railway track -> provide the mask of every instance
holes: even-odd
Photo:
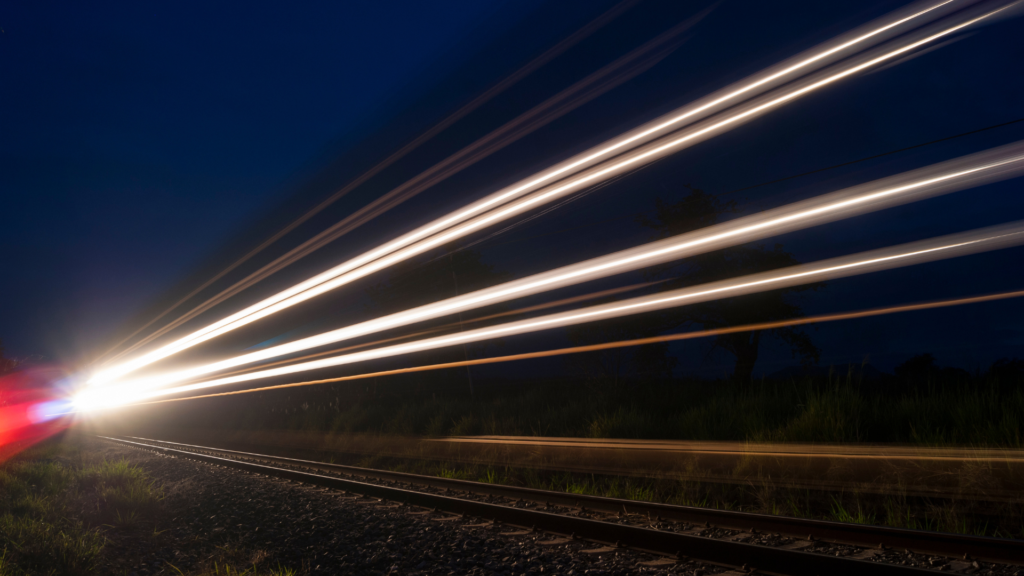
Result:
[[[555,545],[579,540],[600,545],[583,553],[597,553],[623,548],[656,554],[662,558],[654,564],[668,564],[691,559],[721,566],[740,574],[752,572],[793,575],[860,574],[928,574],[936,570],[972,571],[984,568],[979,562],[1016,565],[1024,562],[1024,546],[1020,541],[849,524],[607,498],[386,471],[147,439],[100,437],[107,440],[142,449],[319,486],[418,509],[415,513],[462,516],[557,536],[547,543]]]

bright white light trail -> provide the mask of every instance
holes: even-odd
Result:
[[[582,262],[302,339],[197,367],[131,380],[123,384],[142,390],[169,385],[235,367],[343,341],[353,338],[630,271],[833,221],[1019,175],[1024,171],[1024,142],[1009,145],[854,187]]]
[[[957,22],[936,33],[914,42],[921,32],[900,40],[901,46],[861,64],[845,63],[838,65],[842,71],[808,86],[783,88],[784,95],[744,111],[728,111],[723,119],[654,147],[570,181],[520,203],[476,219],[461,227],[423,242],[430,235],[465,222],[492,208],[522,197],[559,178],[567,178],[613,156],[661,138],[666,134],[738,103],[741,97],[748,99],[850,55],[850,48],[862,50],[972,3],[946,0],[922,5],[901,11],[819,47],[808,51],[750,79],[732,85],[702,100],[662,117],[618,138],[599,146],[353,259],[182,338],[127,362],[97,372],[90,380],[90,384],[108,383],[130,372],[239,327],[338,287],[417,254],[566,195],[574,191],[679,150],[761,113],[881,62],[898,56],[1004,10],[1006,6],[977,15],[958,13]]]
[[[900,267],[1013,246],[1024,243],[1024,220],[1012,223],[813,263],[640,297],[443,336],[223,378],[171,388],[146,391],[125,384],[103,388],[86,389],[74,398],[78,411],[111,407],[179,393],[367,361],[462,344],[642,313],[691,304]]]

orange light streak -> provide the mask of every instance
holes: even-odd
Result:
[[[218,377],[242,374],[266,368],[335,354],[413,338],[439,332],[459,326],[461,323],[451,323],[431,329],[413,333],[335,349],[253,366],[244,369],[222,373]],[[482,317],[465,320],[462,325],[472,324],[491,319],[547,309],[563,305],[585,301],[639,289],[661,283],[666,280],[652,282],[640,283],[569,298]]]
[[[412,367],[369,373],[226,392],[127,404],[124,406],[135,406],[242,394],[395,375],[462,367],[541,358],[637,346],[656,343],[687,340],[758,330],[765,330],[823,322],[831,322],[923,310],[964,305],[1015,298],[1024,296],[1024,290],[982,296],[879,308],[860,311],[822,315],[779,321],[750,324],[730,327],[581,346],[479,359]]]
[[[1017,175],[1024,170],[1024,143],[1019,142],[1005,146],[849,188],[588,260],[337,329],[211,363],[120,384],[122,390],[155,388],[248,364],[252,364],[451,314],[557,289],[772,236],[902,204]],[[932,246],[938,239],[928,240],[929,248],[896,258],[930,258],[929,254],[977,244],[976,231],[968,234],[972,239],[961,246],[960,239],[945,247]],[[847,269],[893,262],[892,254],[881,259],[841,265],[833,270],[841,274]],[[722,298],[721,289],[733,290],[720,284],[714,291]],[[1021,230],[1014,230],[1010,236],[1019,236]],[[631,304],[632,314],[640,311]],[[790,281],[805,275],[802,271]],[[633,303],[646,307],[635,298]],[[995,236],[981,243],[996,240]]]
[[[141,388],[138,384],[128,384],[100,390],[86,389],[75,395],[74,403],[80,411],[129,404],[134,400],[177,394],[189,391],[315,370],[515,335],[649,312],[831,279],[847,277],[1017,246],[1024,243],[1024,220],[1011,223],[796,266],[612,302],[429,338],[238,375],[158,390]]]
[[[952,0],[925,4],[916,4],[790,59],[772,68],[659,118],[457,211],[171,343],[117,366],[110,367],[94,375],[90,384],[109,383],[137,369],[341,286],[417,254],[529,210],[586,186],[602,181],[704,140],[816,90],[915,49],[1005,10],[1009,5],[964,20],[964,13],[956,15],[962,20],[937,31],[925,30],[923,39],[917,30],[878,57],[877,51],[858,62],[843,62],[811,79],[810,84],[784,86],[787,82],[831,64],[851,54],[850,49],[862,50],[902,33],[907,22],[915,26],[946,15],[960,6]],[[779,93],[745,109],[724,110],[780,87]],[[723,115],[703,125],[693,124],[719,112]],[[691,126],[686,133],[674,132],[685,126]]]

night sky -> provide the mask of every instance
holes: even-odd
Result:
[[[272,233],[370,165],[605,10],[613,2],[476,2],[455,0],[236,5],[107,3],[92,5],[26,3],[1,10],[0,187],[4,210],[0,238],[5,264],[0,290],[0,333],[9,354],[75,363],[101,351],[112,338]],[[957,41],[890,67],[854,77],[674,156],[478,246],[488,262],[519,277],[642,243],[651,238],[630,216],[651,210],[655,198],[676,199],[686,185],[723,193],[1024,117],[1023,19],[1007,18],[958,36]],[[424,193],[245,296],[243,304],[314,273],[587,147],[883,14],[904,3],[859,1],[723,2],[682,37],[685,41],[651,69]],[[917,353],[932,352],[942,364],[982,370],[998,357],[1024,356],[1024,301],[1009,301],[825,325],[809,330],[823,352],[821,365],[869,362],[885,371]],[[643,0],[600,31],[509,90],[374,183],[348,196],[285,242],[297,243],[459,148],[707,6]],[[1020,178],[774,238],[805,262],[1016,220],[1024,216]],[[1023,247],[835,281],[802,301],[810,314],[1024,289]],[[969,136],[728,195],[748,213],[1023,139],[1024,121]],[[729,359],[697,343],[674,346],[682,372],[719,376]],[[767,344],[755,372],[770,372],[795,363],[779,344]],[[359,296],[355,294],[326,329],[356,318]],[[511,345],[531,349],[558,343],[555,336],[524,337]],[[250,345],[285,330],[272,325],[239,345]],[[623,276],[600,287],[637,281]]]

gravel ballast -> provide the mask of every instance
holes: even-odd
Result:
[[[218,550],[246,550],[264,566],[282,566],[313,574],[715,574],[756,574],[746,567],[736,570],[690,560],[678,562],[641,552],[450,515],[239,470],[103,441],[98,446],[107,458],[128,458],[146,470],[167,491],[166,509],[174,511],[171,539],[178,543],[173,549],[161,548],[157,558],[133,566],[137,574],[163,573],[169,561],[175,569],[209,565]],[[629,513],[610,516],[583,508],[543,505],[544,511],[713,538],[819,554],[965,574],[1024,575],[1021,567],[911,553],[903,550],[859,548],[809,539],[798,539],[752,530],[747,533]],[[520,508],[538,507],[537,503],[454,490],[451,496]],[[441,494],[442,488],[409,485],[412,489]],[[364,478],[364,482],[394,486],[401,483]]]
[[[224,550],[244,550],[263,565],[285,567],[312,574],[608,574],[715,574],[726,569],[693,562],[647,566],[658,557],[623,549],[585,552],[602,548],[595,543],[571,541],[550,545],[563,539],[545,533],[533,533],[512,527],[491,525],[468,518],[454,518],[316,487],[99,441],[96,447],[106,459],[126,458],[143,468],[163,489],[166,529],[157,542],[115,541],[110,545],[124,550],[110,550],[107,558],[142,558],[130,567],[114,560],[109,568],[130,574],[175,574],[206,565]]]

